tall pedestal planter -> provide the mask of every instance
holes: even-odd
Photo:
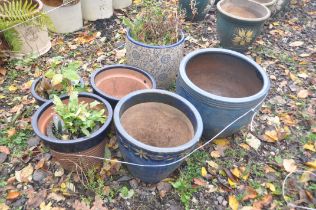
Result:
[[[245,51],[254,41],[261,31],[261,29],[265,21],[269,18],[271,13],[269,9],[263,5],[253,1],[243,0],[221,0],[217,5],[217,31],[220,41],[221,45],[225,48],[232,49],[238,51]]]
[[[181,34],[181,39],[176,43],[171,45],[163,46],[154,46],[139,42],[133,39],[130,34],[130,29],[127,32],[126,46],[126,50],[127,64],[133,66],[137,67],[146,71],[153,75],[157,82],[158,88],[167,88],[175,81],[176,75],[178,71],[178,67],[183,56],[183,51],[185,38],[183,32]]]
[[[129,94],[119,101],[114,112],[114,122],[117,132],[117,138],[120,150],[124,160],[133,163],[143,165],[151,165],[149,166],[143,166],[127,165],[128,168],[132,175],[148,183],[156,183],[170,175],[182,162],[181,158],[194,149],[201,136],[203,128],[201,117],[196,109],[185,99],[171,92],[160,90],[141,90]],[[177,146],[169,147],[159,147],[146,144],[135,138],[128,133],[122,122],[123,117],[129,109],[142,104],[147,104],[149,103],[162,103],[166,106],[170,106],[176,109],[186,117],[192,128],[192,136],[184,143]],[[151,132],[157,132],[157,128],[163,129],[158,131],[162,136],[172,132],[172,128],[176,132],[188,131],[186,127],[170,127],[166,130],[161,128],[157,118],[157,121],[153,121],[143,128],[140,132],[147,135]],[[156,128],[151,127],[152,123],[157,125]],[[166,117],[171,116],[166,114],[159,116]],[[158,138],[152,138],[151,140],[159,139],[159,136],[155,136]],[[144,113],[149,110],[143,109]],[[152,111],[148,116],[154,114]],[[176,123],[181,122],[181,120],[177,120]],[[176,136],[180,138],[180,134]],[[137,121],[133,123],[136,125]],[[167,164],[166,167],[162,165]],[[140,123],[145,123],[140,121]]]
[[[51,19],[54,25],[54,28],[50,28],[49,30],[50,30],[57,33],[71,33],[75,31],[80,30],[83,26],[81,2],[80,0],[76,1],[75,2],[56,9],[56,7],[61,6],[59,5],[50,5],[49,2],[50,1],[44,0],[44,11],[48,12],[47,14]]]
[[[122,9],[127,7],[131,5],[132,4],[132,0],[113,0],[113,8],[116,9]]]
[[[92,73],[90,77],[90,83],[93,89],[93,92],[109,101],[114,108],[120,99],[126,95],[134,91],[145,89],[156,89],[156,81],[151,75],[144,71],[135,67],[130,66],[121,64],[115,65],[106,66]]]
[[[82,4],[83,18],[86,20],[90,21],[94,21],[100,19],[110,18],[113,14],[113,11],[112,0],[81,0]]]
[[[194,51],[187,55],[182,61],[180,65],[180,72],[177,81],[176,88],[176,92],[192,103],[198,110],[203,118],[204,128],[203,137],[210,139],[229,124],[260,103],[256,110],[260,108],[262,100],[265,98],[269,91],[270,83],[267,75],[263,69],[251,59],[237,52],[229,50],[212,48]],[[246,125],[250,123],[253,113],[252,111],[228,128],[220,137],[228,136],[236,132]]]
[[[209,0],[180,0],[179,3],[179,8],[183,11],[185,12],[185,16],[186,20],[197,21],[203,20],[205,17],[207,13],[207,7],[209,3]]]
[[[106,135],[110,128],[110,124],[112,119],[113,113],[112,109],[110,105],[107,101],[96,95],[89,93],[79,93],[79,101],[90,103],[96,100],[101,103],[99,106],[100,109],[105,109],[105,113],[107,117],[106,121],[99,129],[94,132],[89,136],[71,140],[60,140],[47,136],[47,128],[53,117],[55,113],[53,106],[53,102],[54,101],[50,100],[43,104],[35,113],[32,118],[32,126],[36,135],[50,148],[54,159],[60,162],[63,167],[68,170],[75,170],[78,165],[82,169],[87,170],[103,163],[103,161],[98,159],[93,158],[85,157],[84,156],[94,156],[98,157],[103,158],[104,156],[105,147],[104,147],[107,137]],[[66,103],[69,97],[65,96],[61,97],[62,101]],[[80,157],[81,154],[83,157]],[[80,156],[73,156],[78,155]]]

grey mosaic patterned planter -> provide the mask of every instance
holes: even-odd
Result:
[[[175,81],[181,59],[183,58],[183,51],[185,38],[183,32],[181,32],[181,39],[176,43],[171,45],[163,46],[158,46],[148,45],[137,41],[132,38],[130,34],[130,29],[127,32],[126,46],[126,50],[127,64],[133,66],[137,67],[146,71],[153,75],[157,82],[158,88],[168,88]]]
[[[271,13],[269,9],[265,6],[256,2],[252,1],[244,0],[221,0],[217,5],[217,32],[220,40],[221,46],[225,48],[230,49],[237,51],[245,51],[248,47],[252,45],[256,38],[260,33],[263,25],[265,21],[269,18]]]

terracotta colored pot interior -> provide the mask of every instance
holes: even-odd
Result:
[[[162,148],[179,146],[186,143],[192,139],[194,135],[194,130],[192,124],[186,115],[181,111],[176,108],[166,104],[157,102],[145,102],[133,106],[129,108],[122,114],[121,118],[121,122],[123,127],[127,132],[131,136],[135,139],[145,144],[157,147],[162,147]]]
[[[250,96],[255,94],[260,91],[263,86],[262,78],[258,76],[256,68],[247,62],[239,58],[225,54],[207,53],[198,55],[189,61],[186,67],[186,72],[189,78],[195,85],[204,90],[208,92],[216,95],[225,97],[238,98]]]
[[[57,7],[62,5],[63,4],[63,0],[42,0],[42,2],[46,5],[53,7]],[[72,2],[64,6],[69,6],[77,4],[80,0],[73,0]]]
[[[125,68],[114,68],[107,70],[103,71],[96,75],[95,79],[95,83],[98,89],[108,95],[119,99],[123,97],[131,92],[143,89],[152,89],[152,83],[150,79],[141,73],[136,71]]]
[[[50,106],[43,112],[39,118],[38,123],[37,121],[39,130],[42,134],[47,135],[47,128],[49,124],[52,120],[53,116],[55,115],[54,106]],[[79,102],[92,103],[90,102],[96,101],[92,98],[86,97],[79,97]],[[96,107],[99,109],[105,109],[105,113],[106,117],[108,115],[107,110],[105,106],[101,104],[100,104]],[[63,102],[67,104],[68,103],[68,99],[63,100]]]
[[[248,19],[257,18],[262,18],[266,16],[267,15],[267,11],[261,8],[264,6],[261,6],[254,2],[248,1],[244,1],[240,2],[238,1],[234,2],[233,0],[229,0],[227,1],[220,2],[220,5],[223,11],[232,15],[243,18],[250,18]],[[264,1],[266,0],[261,0]]]

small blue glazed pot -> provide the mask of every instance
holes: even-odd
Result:
[[[31,93],[32,95],[35,99],[38,105],[41,105],[50,100],[48,99],[46,99],[42,97],[36,92],[36,88],[37,86],[41,81],[43,77],[41,77],[37,78],[37,79],[33,81],[31,88]],[[79,83],[82,88],[84,87],[84,80],[81,78],[80,77]]]
[[[109,101],[113,108],[114,108],[118,101],[124,96],[131,92],[143,89],[156,89],[156,82],[154,78],[148,73],[138,68],[122,64],[118,64],[114,65],[105,66],[97,70],[91,74],[90,79],[90,83],[93,89],[93,92]]]
[[[126,56],[128,65],[137,67],[146,71],[153,75],[157,82],[157,87],[167,89],[175,81],[178,68],[180,62],[183,57],[183,53],[185,37],[182,31],[179,33],[181,37],[178,42],[170,45],[162,46],[154,46],[139,42],[132,38],[131,34],[130,29],[127,30],[126,49]]]
[[[120,100],[114,111],[114,122],[117,133],[117,138],[122,156],[126,161],[138,164],[155,166],[156,165],[169,164],[171,165],[152,167],[144,166],[144,167],[129,165],[127,166],[132,175],[148,183],[156,183],[170,175],[181,164],[182,160],[173,164],[172,163],[180,159],[188,153],[193,150],[202,135],[203,127],[201,116],[192,104],[177,94],[162,90],[141,90],[129,94]],[[174,107],[183,112],[188,118],[192,124],[194,132],[193,138],[186,143],[180,146],[163,148],[159,147],[156,147],[145,144],[129,135],[123,127],[121,123],[121,117],[126,110],[135,105],[148,102],[154,102],[163,103]]]
[[[205,17],[207,13],[207,7],[209,4],[209,0],[180,0],[179,2],[179,6],[180,10],[184,11],[186,20],[195,21],[199,21],[204,20]],[[191,2],[195,3],[194,4],[193,6]]]
[[[220,41],[221,45],[225,48],[230,49],[237,51],[245,51],[255,41],[256,37],[260,34],[262,26],[266,20],[270,17],[271,13],[269,9],[265,6],[256,2],[247,0],[221,0],[217,5],[217,31]]]
[[[263,101],[268,93],[270,86],[270,82],[266,73],[260,66],[251,59],[238,52],[222,49],[211,48],[207,49],[197,50],[188,54],[182,61],[180,65],[180,70],[176,85],[176,92],[189,101],[197,108],[201,115],[203,120],[204,128],[203,136],[209,140],[230,123]],[[222,133],[219,137],[226,137],[238,131],[244,126],[250,123],[253,113],[250,112]],[[260,108],[261,104],[257,107],[257,111]]]

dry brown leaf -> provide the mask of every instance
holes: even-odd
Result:
[[[261,142],[257,137],[256,137],[252,134],[250,133],[248,133],[246,137],[246,143],[253,148],[253,149],[258,150],[259,146],[260,148]]]
[[[8,147],[4,146],[0,146],[0,152],[5,154],[8,155],[10,154],[10,151]]]
[[[218,169],[219,165],[218,167],[218,164],[213,161],[206,161],[209,166],[213,168]]]
[[[297,94],[297,97],[303,99],[307,98],[309,94],[308,90],[304,89],[300,90]]]
[[[306,162],[305,165],[311,168],[316,169],[316,158],[314,161]]]
[[[31,164],[30,164],[24,168],[20,171],[16,171],[15,174],[16,180],[20,182],[26,182],[26,183],[32,180],[32,175],[34,170]]]
[[[225,138],[220,138],[222,139],[215,139],[213,142],[214,144],[224,147],[228,146],[230,143],[230,141],[229,140]]]
[[[292,159],[284,159],[283,161],[283,165],[286,171],[290,173],[296,171],[297,167],[295,161]]]
[[[216,158],[217,158],[221,157],[220,152],[216,150],[211,152],[211,157]]]
[[[16,191],[11,191],[7,194],[6,199],[9,200],[15,200],[20,196],[20,192]]]
[[[45,199],[47,195],[47,190],[45,189],[43,190],[42,190],[38,192],[29,192],[28,195],[28,200],[26,204],[27,204],[27,208],[30,209],[38,208]]]
[[[272,199],[272,196],[269,194],[266,195],[260,200],[253,203],[253,207],[257,208],[258,209],[262,209],[262,208],[267,206],[271,203]]]
[[[298,47],[303,45],[305,43],[302,41],[296,41],[292,42],[288,45],[291,47]]]
[[[16,132],[17,132],[15,128],[12,128],[8,130],[7,133],[8,138],[9,138],[16,134]]]
[[[275,130],[269,130],[265,131],[265,132],[263,140],[265,140],[265,141],[273,143],[279,140],[277,131]]]
[[[247,187],[244,193],[244,196],[242,200],[245,201],[249,200],[254,199],[256,198],[258,194],[255,189],[251,188],[252,187]]]
[[[107,210],[109,209],[103,206],[103,201],[100,197],[96,196],[95,199],[95,200],[91,209],[92,210]]]

